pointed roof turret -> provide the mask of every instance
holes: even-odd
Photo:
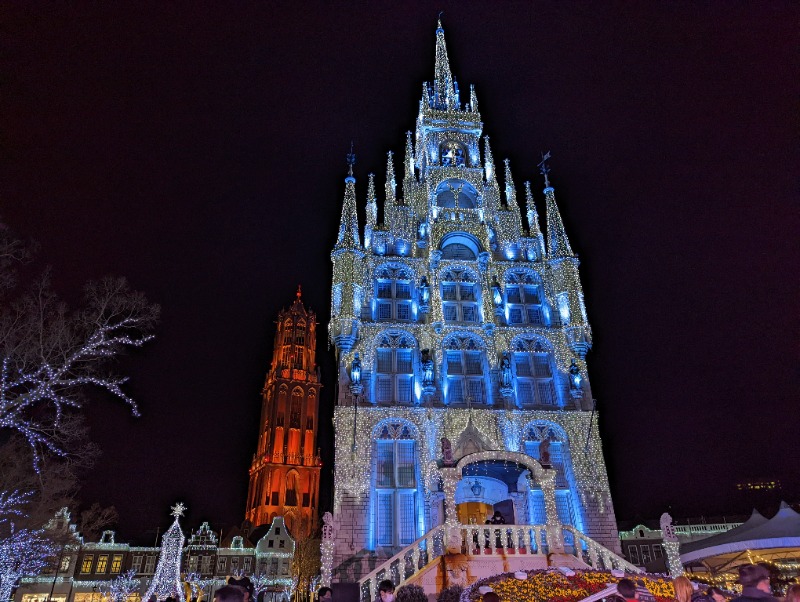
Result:
[[[443,110],[447,110],[455,108],[457,103],[453,79],[449,63],[444,35],[444,30],[442,26],[441,19],[439,19],[436,33],[435,70],[433,91],[435,108]]]
[[[489,136],[484,136],[484,165],[485,179],[489,182],[496,181],[495,167],[489,141]]]
[[[507,157],[504,161],[505,167],[505,191],[506,203],[509,208],[518,208],[516,197],[516,192],[510,168],[510,161]]]
[[[387,158],[387,170],[385,190],[386,205],[392,204],[396,203],[396,183],[393,162],[393,152],[389,150]]]
[[[416,180],[416,177],[414,165],[414,155],[412,133],[411,131],[406,131],[406,140],[405,159],[404,164],[405,172],[404,176],[406,181],[411,180]]]
[[[474,85],[470,85],[470,110],[474,113],[479,113],[478,106],[478,102],[477,97],[475,91]]]
[[[346,186],[339,231],[334,251],[349,249],[360,249],[361,245],[359,233],[358,219],[356,211],[356,203],[355,184],[356,180],[353,174],[353,166],[355,162],[355,155],[352,151],[352,143],[351,145],[351,152],[347,155],[348,171],[348,175],[345,179]]]
[[[373,227],[375,226],[377,219],[377,210],[378,212],[374,178],[374,174],[370,173],[368,177],[368,187],[366,213],[366,222],[368,226]]]
[[[544,191],[546,199],[547,241],[547,252],[549,258],[564,257],[572,257],[574,254],[569,243],[555,198],[554,188],[550,184],[548,175],[550,170],[547,162],[551,156],[549,151],[542,155],[542,160],[539,165],[540,173],[545,177],[545,186]]]
[[[530,181],[525,182],[526,198],[526,215],[528,222],[531,237],[539,239],[540,249],[541,253],[544,254],[544,238],[540,228],[538,213],[536,209],[531,189]]]

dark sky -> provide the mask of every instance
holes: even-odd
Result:
[[[355,140],[359,201],[363,208],[368,172],[375,171],[383,188],[386,150],[402,153],[406,130],[413,128],[423,81],[432,79],[436,14],[442,9],[451,64],[463,91],[473,82],[496,159],[510,157],[517,186],[533,178],[538,201],[543,200],[535,166],[541,151],[553,150],[552,179],[573,247],[582,257],[582,276],[595,345],[588,359],[619,518],[656,517],[669,506],[677,516],[746,511],[733,486],[738,480],[762,475],[782,479],[785,496],[798,498],[798,244],[798,6],[791,2],[441,2],[436,4],[295,2],[204,6],[195,3],[5,4],[2,16],[0,215],[20,235],[41,241],[40,262],[53,265],[58,290],[72,298],[85,280],[120,273],[164,308],[156,340],[121,363],[143,416],[133,419],[124,405],[101,397],[90,409],[93,438],[105,452],[82,491],[82,499],[118,507],[121,537],[145,541],[169,523],[168,506],[179,499],[188,503],[187,527],[209,519],[216,528],[242,521],[250,456],[255,449],[262,384],[271,353],[275,315],[291,302],[298,282],[326,331],[329,311],[330,259],[343,194],[346,151]],[[324,378],[323,413],[332,413],[332,353],[322,341],[318,350]]]

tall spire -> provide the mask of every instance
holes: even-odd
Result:
[[[370,173],[368,177],[368,187],[366,213],[366,222],[368,227],[374,227],[377,220],[377,203],[374,179],[374,174]]]
[[[489,141],[489,136],[484,136],[484,167],[485,177],[488,182],[496,181],[495,167]]]
[[[528,221],[530,237],[536,239],[537,248],[537,259],[543,258],[545,251],[544,242],[544,238],[540,228],[538,213],[536,209],[531,189],[530,181],[525,181],[526,203],[526,216]]]
[[[387,157],[387,166],[385,192],[386,206],[396,203],[396,184],[393,161],[393,152],[389,150]]]
[[[506,203],[509,208],[518,208],[516,200],[516,192],[510,168],[510,161],[507,157],[504,161],[505,167],[505,191]]]
[[[450,68],[444,35],[444,31],[440,17],[436,33],[435,69],[434,88],[434,100],[435,108],[446,110],[457,108],[452,74]]]
[[[414,166],[414,157],[412,132],[407,130],[406,136],[405,163],[404,161],[405,173],[405,180],[415,180],[416,176]]]
[[[347,155],[348,171],[348,175],[345,179],[346,186],[339,231],[334,250],[357,249],[361,247],[359,232],[358,220],[356,210],[355,178],[353,174],[353,166],[355,162],[355,155],[352,151],[352,143],[351,146],[351,152]]]
[[[470,108],[473,113],[478,113],[478,102],[477,97],[475,91],[474,85],[470,85]]]
[[[542,155],[542,160],[539,164],[540,172],[545,177],[545,185],[544,192],[546,199],[547,243],[548,258],[567,257],[574,256],[564,228],[563,222],[559,212],[555,198],[554,188],[550,184],[548,176],[550,169],[547,163],[551,156],[549,151]]]

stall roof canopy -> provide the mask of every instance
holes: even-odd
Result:
[[[683,545],[681,551],[681,560],[684,564],[719,555],[750,550],[761,550],[773,548],[800,548],[800,515],[783,502],[778,513],[769,520],[755,510],[747,521],[738,527],[724,533]]]

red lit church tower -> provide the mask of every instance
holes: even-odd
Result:
[[[321,462],[317,450],[318,405],[321,386],[319,372],[315,361],[316,339],[316,317],[314,312],[306,309],[301,299],[301,291],[299,286],[296,299],[290,308],[279,313],[271,367],[267,375],[262,395],[262,406],[258,445],[251,465],[246,519],[255,526],[271,523],[276,516],[282,516],[292,536],[310,535],[316,527]]]

